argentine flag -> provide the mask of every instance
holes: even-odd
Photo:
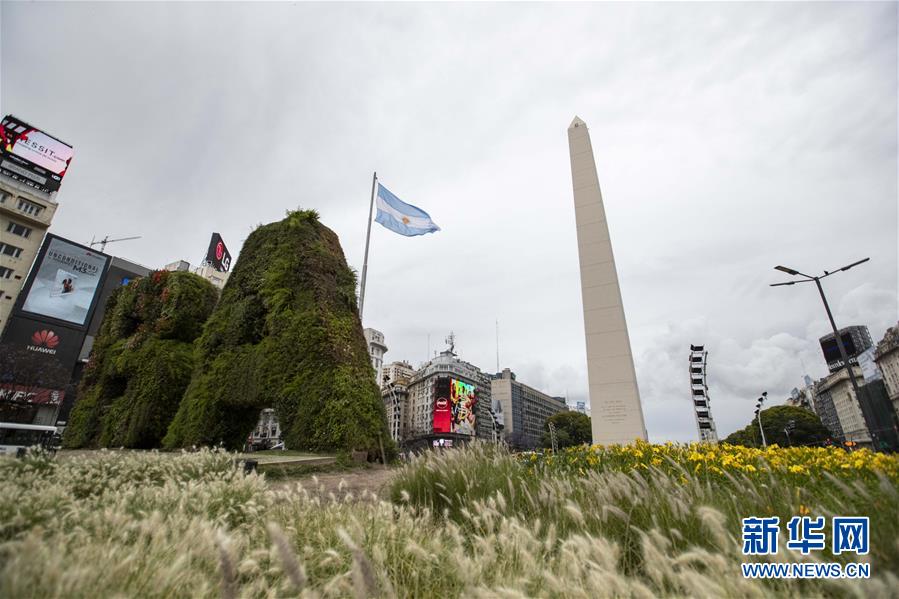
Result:
[[[422,210],[399,199],[382,185],[378,182],[377,203],[377,214],[375,220],[386,228],[404,236],[416,236],[434,232],[440,230],[427,213]]]

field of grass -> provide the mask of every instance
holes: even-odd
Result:
[[[102,453],[58,461],[46,458],[0,461],[0,597],[367,597],[647,597],[664,596],[731,597],[806,596],[896,597],[899,579],[899,458],[865,453],[810,449],[747,450],[740,448],[640,444],[623,448],[578,448],[555,455],[517,456],[483,445],[428,454],[397,470],[386,502],[368,495],[326,498],[299,488],[271,487],[263,476],[242,474],[229,454],[206,451],[163,458],[156,453]],[[751,581],[741,577],[741,517],[779,515],[783,523],[794,515],[862,515],[871,517],[871,554],[853,560],[871,563],[871,580]],[[847,561],[847,556],[815,551],[807,556],[785,549],[785,529],[779,553],[768,561]]]

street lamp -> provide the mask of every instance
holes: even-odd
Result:
[[[786,435],[788,443],[788,446],[791,446],[791,442],[789,434],[790,431],[795,429],[795,420],[790,420],[787,424],[787,425],[784,429],[784,431]]]
[[[779,265],[774,269],[783,272],[792,276],[801,276],[806,278],[795,281],[790,281],[772,284],[770,286],[777,286],[792,285],[798,283],[815,281],[817,287],[822,300],[832,328],[842,360],[847,370],[851,384],[856,396],[856,400],[860,402],[860,394],[858,385],[850,364],[842,339],[839,333],[821,285],[820,280],[838,272],[845,271],[853,267],[868,261],[871,258],[865,258],[840,268],[833,271],[824,271],[824,275],[820,276],[810,276],[788,267]]]
[[[761,421],[761,409],[764,402],[767,398],[767,392],[763,392],[761,397],[757,401],[755,413],[759,425],[763,447],[763,449],[767,447],[765,436]]]

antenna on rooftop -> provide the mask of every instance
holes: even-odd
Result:
[[[498,319],[496,319],[496,372],[499,373],[500,371],[499,346],[499,338]]]

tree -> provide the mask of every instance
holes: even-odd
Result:
[[[555,414],[547,419],[544,425],[544,432],[542,438],[542,446],[548,448],[552,447],[549,423],[553,423],[555,427],[556,440],[559,448],[592,443],[592,431],[590,418],[581,412],[567,411]]]
[[[766,441],[770,445],[775,444],[782,446],[820,445],[832,436],[817,415],[807,409],[786,405],[769,407],[761,412],[761,419]],[[729,435],[723,442],[735,445],[740,445],[752,447],[760,447],[762,443],[757,419],[753,419],[746,427]]]

